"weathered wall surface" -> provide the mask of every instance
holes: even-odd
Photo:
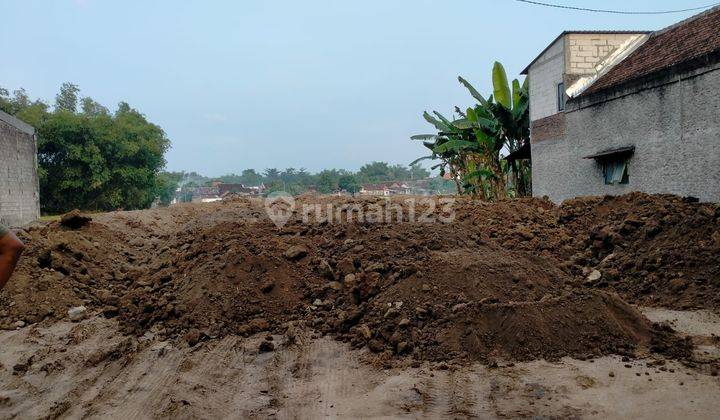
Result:
[[[34,220],[39,217],[39,198],[37,168],[37,149],[35,137],[31,134],[32,128],[24,124],[22,129],[10,124],[11,118],[5,114],[0,119],[0,222],[12,226],[20,226]]]
[[[596,74],[595,66],[605,59],[627,41],[643,34],[621,33],[567,33],[554,42],[532,65],[528,70],[528,76],[530,80],[530,117],[531,121],[542,119],[557,113],[557,85],[564,81],[566,90],[581,77]]]
[[[621,194],[631,191],[642,191],[650,193],[667,193],[697,197],[704,201],[720,201],[720,76],[720,65],[716,63],[684,74],[670,74],[660,80],[630,87],[606,97],[579,98],[571,103],[565,115],[565,131],[563,136],[532,143],[533,167],[533,195],[546,196],[557,202],[573,197],[588,195]],[[604,150],[633,145],[637,148],[628,165],[629,183],[625,185],[604,185],[601,166],[596,161],[582,158]]]
[[[561,36],[528,70],[529,83],[530,105],[530,120],[532,121],[547,117],[558,112],[557,107],[556,92],[557,84],[563,82],[563,78],[565,62],[564,45],[565,39]]]

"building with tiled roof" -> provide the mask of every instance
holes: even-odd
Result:
[[[522,72],[529,77],[533,195],[546,196],[558,202],[575,196],[617,194],[635,191],[692,196],[704,201],[720,201],[720,7],[716,7],[657,32],[630,31],[563,32]]]

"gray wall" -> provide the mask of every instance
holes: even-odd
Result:
[[[668,74],[657,80],[640,84],[600,96],[573,99],[565,115],[565,132],[558,137],[532,143],[533,173],[533,196],[548,196],[554,201],[559,202],[576,196],[618,194],[634,191],[653,193],[666,193],[697,197],[704,201],[720,202],[720,66],[716,63],[690,72]],[[629,185],[604,185],[601,166],[593,160],[582,158],[604,150],[633,145],[636,149],[628,165]]]
[[[31,127],[3,113],[0,117],[0,222],[10,226],[20,226],[37,219],[40,215],[37,169],[37,151],[36,140]]]

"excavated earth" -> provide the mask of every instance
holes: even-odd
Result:
[[[691,364],[693,343],[664,324],[652,323],[630,304],[678,309],[720,309],[720,206],[672,196],[654,196],[636,193],[618,197],[597,197],[572,200],[558,206],[544,199],[521,199],[490,204],[457,197],[452,207],[454,220],[427,222],[358,220],[352,211],[341,212],[344,221],[302,220],[304,204],[349,206],[369,214],[376,209],[412,214],[407,199],[300,197],[291,218],[280,229],[269,219],[261,199],[231,198],[219,203],[178,205],[168,208],[97,215],[91,221],[73,213],[61,221],[34,225],[17,234],[29,245],[14,278],[0,296],[0,326],[5,329],[66,319],[69,308],[84,305],[90,312],[118,320],[122,333],[132,338],[150,335],[159,339],[183,341],[192,346],[231,335],[244,337],[267,332],[259,350],[271,351],[275,346],[269,333],[282,334],[291,342],[306,328],[368,350],[372,362],[415,365],[422,361],[447,362],[479,361],[493,366],[499,360],[556,360],[568,355],[582,360],[603,355],[662,354]],[[436,209],[421,200],[414,212],[435,217]]]

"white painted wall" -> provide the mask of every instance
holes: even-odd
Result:
[[[557,84],[563,81],[563,76],[565,68],[565,57],[564,48],[565,38],[561,37],[529,68],[528,73],[530,89],[530,120],[533,121],[553,115],[557,113],[557,107],[556,94]]]

